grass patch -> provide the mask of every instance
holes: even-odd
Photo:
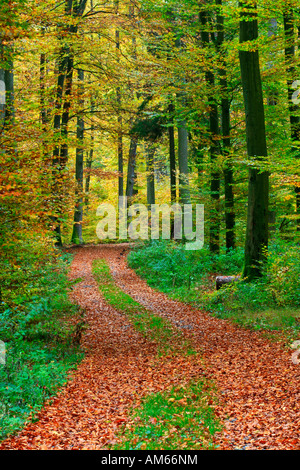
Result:
[[[160,355],[175,351],[187,354],[193,354],[193,350],[183,336],[170,322],[148,310],[123,291],[116,285],[105,260],[100,259],[93,262],[93,274],[106,301],[116,309],[125,313],[130,321],[137,331],[144,335],[148,340],[156,342],[158,349],[158,354]]]
[[[213,388],[205,381],[198,381],[182,387],[175,387],[162,393],[151,394],[144,399],[139,407],[132,411],[131,422],[124,427],[119,443],[111,448],[115,450],[123,449],[128,450],[174,450],[206,450],[214,448],[213,437],[216,432],[221,430],[220,424],[215,418],[212,404]]]

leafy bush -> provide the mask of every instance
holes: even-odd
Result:
[[[224,252],[220,256],[212,255],[206,246],[202,250],[192,251],[186,250],[184,246],[173,241],[152,241],[131,252],[128,258],[129,265],[133,268],[152,285],[161,289],[165,292],[172,292],[178,288],[185,287],[189,288],[203,282],[203,280],[208,273],[238,274],[242,268],[243,258],[242,250],[239,249],[233,252],[228,253]]]
[[[28,239],[28,245],[24,246],[20,253],[15,253],[14,258],[0,259],[2,301],[0,305],[0,339],[6,343],[6,364],[0,366],[0,440],[21,428],[28,419],[34,419],[36,411],[42,407],[45,400],[51,396],[67,379],[69,370],[75,367],[83,355],[75,341],[75,322],[70,320],[81,318],[82,314],[77,306],[71,303],[68,296],[71,285],[67,277],[67,271],[71,260],[70,256],[47,250],[43,251],[38,243],[32,242],[31,247]]]
[[[218,291],[215,290],[215,275],[237,275],[241,273],[243,264],[243,249],[239,248],[228,253],[222,252],[218,255],[211,254],[207,248],[197,251],[186,251],[183,245],[168,241],[152,242],[142,245],[130,253],[128,259],[131,267],[152,286],[157,288],[180,300],[191,302],[219,317],[231,319],[243,325],[255,328],[289,329],[298,330],[300,326],[300,313],[299,309],[300,301],[300,247],[290,242],[275,239],[270,243],[267,262],[264,268],[262,278],[250,283],[241,281],[226,285]]]

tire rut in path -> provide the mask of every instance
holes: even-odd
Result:
[[[293,364],[291,360],[292,351],[285,348],[280,341],[274,343],[269,341],[260,333],[236,326],[228,321],[214,318],[203,312],[180,302],[173,301],[150,287],[136,275],[134,271],[128,268],[125,254],[121,256],[110,256],[110,266],[116,282],[121,288],[146,307],[167,318],[184,331],[187,337],[193,340],[196,349],[201,349],[205,362],[206,374],[214,380],[218,387],[220,404],[215,410],[220,419],[225,423],[225,431],[220,436],[216,436],[221,449],[282,449],[300,449],[300,365]]]

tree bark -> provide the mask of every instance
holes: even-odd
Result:
[[[130,143],[128,163],[127,176],[126,195],[128,199],[128,208],[132,202],[132,198],[137,194],[136,183],[137,179],[136,168],[136,159],[137,151],[138,137],[134,134],[131,138]]]
[[[178,159],[179,181],[179,202],[182,204],[190,204],[191,200],[190,196],[189,177],[188,157],[189,149],[189,145],[187,124],[184,118],[179,117],[177,126],[178,142]],[[177,94],[177,101],[179,109],[179,112],[181,112],[181,106],[184,109],[186,105],[187,98],[185,88],[185,80],[182,80],[182,85],[181,89]],[[182,46],[182,41],[179,37],[176,41],[176,47],[180,50]]]
[[[2,42],[0,42],[0,52],[3,58],[3,67],[0,71],[1,89],[0,112],[0,118],[1,130],[2,132],[11,127],[14,123],[15,114],[14,103],[14,76],[12,54],[12,48],[2,45]]]
[[[222,58],[222,67],[219,71],[221,90],[222,94],[221,103],[222,140],[222,146],[223,154],[226,158],[223,171],[224,177],[225,213],[226,241],[226,250],[229,251],[235,248],[235,222],[234,199],[233,185],[234,183],[232,163],[230,155],[231,142],[230,135],[231,128],[230,123],[230,101],[228,95],[228,86],[226,68],[226,61]],[[224,15],[219,13],[217,16],[217,49],[220,54],[221,52],[221,47],[224,41]],[[222,0],[216,0],[216,4],[222,8]]]
[[[216,159],[220,153],[219,134],[219,119],[218,106],[213,94],[213,90],[215,83],[215,77],[211,70],[206,70],[205,77],[210,89],[208,98],[209,108],[209,128],[211,141],[210,146],[211,174],[211,184],[210,182],[211,200],[210,225],[209,246],[212,253],[219,253],[220,249],[220,172],[215,167]],[[201,39],[204,47],[208,47],[210,40],[209,33],[207,29],[208,24],[207,11],[201,11],[199,16],[202,28],[201,29]]]
[[[168,126],[169,142],[169,151],[170,173],[170,185],[171,203],[176,202],[177,197],[176,186],[176,158],[175,147],[174,124],[174,113],[175,111],[173,103],[170,103],[168,107],[169,118],[172,124]]]
[[[90,100],[91,120],[90,146],[90,148],[87,152],[86,165],[85,164],[86,169],[85,190],[85,200],[86,212],[88,211],[89,201],[90,182],[92,163],[93,163],[94,147],[94,135],[95,127],[93,117],[95,108],[95,104],[93,99],[91,96]]]
[[[154,162],[155,148],[154,144],[150,142],[146,142],[145,144],[146,156],[146,163],[147,185],[147,200],[148,210],[151,210],[151,204],[155,204],[155,179]]]
[[[70,22],[61,28],[59,37],[62,42],[58,63],[58,73],[57,84],[56,101],[55,105],[56,111],[54,119],[54,129],[56,141],[56,145],[53,151],[53,189],[55,204],[55,210],[56,214],[52,216],[56,241],[56,246],[62,246],[61,224],[59,218],[63,211],[63,205],[64,171],[68,158],[68,142],[67,144],[69,116],[73,77],[74,59],[74,53],[65,38],[69,34],[76,34],[78,31],[78,24],[72,19],[82,17],[86,6],[87,0],[65,0],[65,13],[66,17],[70,17]],[[62,113],[61,111],[64,89],[65,87],[65,98]]]
[[[188,132],[185,120],[180,122],[179,122],[177,127],[178,133],[178,156],[179,178],[179,199],[181,204],[190,204],[191,200],[190,198],[189,179],[188,156]]]
[[[267,161],[267,150],[263,96],[259,62],[259,54],[257,49],[253,50],[254,45],[250,50],[244,50],[240,47],[239,56],[244,100],[246,123],[247,151],[251,161],[251,166],[249,170],[248,195],[248,205],[243,278],[253,279],[262,275],[262,268],[266,258],[266,250],[268,246],[268,213],[269,191],[269,173],[264,168],[260,169],[261,165]],[[256,4],[245,0],[239,4],[241,9],[240,30],[240,42],[241,46],[248,42],[258,39],[258,28]]]
[[[117,87],[116,91],[117,97],[117,107],[118,105],[117,114],[118,125],[117,140],[118,167],[119,176],[118,179],[118,193],[119,197],[123,197],[124,193],[124,179],[123,170],[124,172],[123,165],[123,146],[122,127],[123,121],[121,111],[121,88]],[[119,62],[120,40],[120,33],[118,29],[116,29],[115,34],[116,46],[117,58],[117,62]],[[115,2],[116,10],[118,11],[119,1]]]
[[[287,77],[288,98],[289,114],[291,132],[292,146],[291,150],[294,156],[298,159],[300,158],[300,151],[299,147],[300,135],[300,128],[299,105],[293,102],[292,97],[295,90],[292,86],[295,80],[299,79],[298,73],[294,65],[295,55],[295,35],[294,12],[289,2],[288,1],[283,15],[284,23],[285,45],[285,57]],[[296,221],[297,227],[297,231],[300,231],[300,182],[299,185],[295,186],[296,202],[296,211],[297,217]]]
[[[75,189],[75,201],[74,220],[72,238],[72,243],[80,244],[83,243],[82,231],[83,213],[83,171],[84,149],[83,147],[84,143],[84,120],[82,114],[84,107],[84,100],[83,96],[84,92],[84,74],[83,70],[79,69],[78,74],[79,85],[78,86],[78,94],[79,114],[77,118],[77,141],[75,171],[76,186]]]

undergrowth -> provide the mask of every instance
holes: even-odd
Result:
[[[251,283],[240,281],[226,285],[216,292],[215,277],[219,275],[241,275],[243,263],[243,249],[239,248],[228,253],[223,252],[219,255],[211,254],[207,248],[197,251],[191,251],[185,250],[184,246],[173,241],[152,241],[139,246],[130,252],[128,259],[129,266],[135,269],[138,274],[147,281],[149,285],[166,293],[173,298],[192,303],[197,307],[202,308],[220,318],[227,318],[243,326],[263,330],[271,330],[284,331],[288,338],[293,338],[299,336],[300,322],[300,247],[279,239],[274,239],[270,244],[267,263],[264,269],[262,278]]]
[[[48,399],[67,381],[70,370],[74,369],[83,356],[76,338],[76,323],[83,322],[83,314],[78,307],[71,303],[68,296],[71,285],[67,278],[67,272],[71,259],[68,254],[37,256],[32,246],[26,251],[26,245],[19,257],[15,256],[15,263],[1,261],[1,285],[2,301],[0,305],[0,340],[5,343],[5,356],[0,367],[0,441],[19,430],[28,422],[35,419],[37,413]]]

